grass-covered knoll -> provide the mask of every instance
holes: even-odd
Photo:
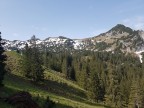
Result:
[[[57,73],[51,70],[45,70],[45,81],[41,83],[37,84],[34,83],[22,76],[20,72],[20,66],[19,61],[21,61],[21,55],[16,53],[17,52],[6,52],[6,53],[8,56],[7,63],[10,67],[11,73],[6,73],[4,81],[5,87],[0,89],[0,96],[5,97],[7,97],[19,91],[26,91],[30,93],[35,101],[43,108],[43,105],[47,97],[49,96],[51,100],[55,102],[57,104],[53,107],[56,108],[104,108],[103,106],[92,103],[91,102],[87,100],[86,91],[84,90],[73,82],[62,77],[61,73]],[[13,107],[3,102],[0,102],[0,108],[13,108]]]

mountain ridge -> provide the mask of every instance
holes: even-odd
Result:
[[[36,38],[36,43],[38,47],[42,49],[45,48],[46,48],[51,51],[56,52],[62,51],[65,50],[82,50],[101,51],[112,51],[119,50],[123,52],[134,53],[136,53],[139,57],[141,53],[144,52],[144,31],[140,30],[134,30],[129,27],[125,27],[127,26],[120,24],[118,24],[106,32],[93,37],[81,39],[71,39],[64,36],[53,37],[49,37],[43,40]],[[3,38],[3,42],[7,43],[3,47],[7,50],[23,50],[25,46],[26,42],[29,46],[31,46],[31,42],[30,44],[32,37],[31,39],[24,41],[17,40],[11,41],[4,39]]]

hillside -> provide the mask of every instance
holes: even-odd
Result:
[[[63,52],[64,50],[73,52],[74,51],[78,50],[101,51],[107,51],[107,52],[116,50],[120,50],[125,53],[133,53],[141,58],[141,53],[143,52],[144,48],[144,31],[140,30],[134,30],[121,24],[117,24],[116,26],[104,33],[101,33],[100,35],[92,37],[93,38],[79,39],[71,39],[63,36],[55,37],[49,37],[43,40],[36,38],[36,43],[40,50],[45,50],[53,52]],[[3,42],[5,42],[4,48],[7,50],[23,50],[25,46],[26,42],[30,47],[32,44],[34,35],[33,37],[32,35],[31,39],[24,41],[17,40],[11,41],[4,39]]]
[[[20,55],[18,53],[14,52],[6,52],[6,53],[8,57],[7,62],[9,69],[11,73],[8,72],[5,77],[5,78],[4,82],[5,86],[2,90],[1,89],[0,96],[6,97],[10,95],[19,91],[27,91],[32,95],[33,99],[34,99],[38,97],[40,98],[37,101],[42,108],[45,98],[46,100],[47,96],[49,96],[51,100],[55,102],[57,104],[53,107],[56,108],[104,108],[103,106],[92,103],[89,101],[88,100],[86,95],[86,91],[84,90],[72,81],[66,79],[62,77],[61,73],[55,72],[51,70],[46,70],[45,73],[45,81],[42,83],[37,84],[33,83],[27,79],[23,77],[19,70],[18,72],[19,65],[20,64],[18,64],[21,59]],[[1,108],[12,108],[11,106],[3,102],[0,102],[0,104]]]
[[[0,97],[3,101],[1,106],[7,104],[5,100],[9,99],[3,97],[9,95],[5,95],[13,93],[24,90],[24,93],[27,97],[32,106],[33,105],[37,106],[36,104],[43,108],[46,103],[49,105],[56,105],[52,107],[64,107],[83,108],[104,107],[105,105],[116,108],[131,108],[135,106],[140,107],[144,106],[144,76],[143,72],[144,68],[144,58],[143,47],[144,49],[143,31],[135,30],[120,24],[119,24],[114,27],[108,31],[97,36],[90,38],[78,40],[72,39],[67,38],[62,36],[53,38],[48,38],[42,41],[34,36],[28,41],[12,41],[12,45],[8,40],[4,46],[6,50],[16,50],[14,51],[8,51],[4,53],[7,55],[6,68],[7,73],[4,81],[5,87],[1,92],[2,97]],[[8,91],[9,86],[12,91],[10,92]],[[25,98],[22,97],[20,100]],[[20,42],[22,44],[17,44]],[[73,45],[78,45],[76,47]],[[80,45],[82,47],[78,47]],[[2,66],[4,67],[4,63]],[[4,92],[7,91],[8,93]]]
[[[27,49],[22,53],[11,51],[5,53],[7,56],[6,67],[7,73],[5,76],[4,81],[5,87],[0,89],[0,106],[9,107],[9,105],[5,99],[9,99],[10,96],[20,91],[25,91],[28,96],[29,93],[30,100],[36,102],[41,108],[45,108],[44,106],[47,101],[51,105],[55,105],[52,107],[61,108],[95,108],[97,107],[104,108],[104,105],[110,106],[116,108],[121,108],[119,107],[128,108],[132,108],[132,106],[143,106],[144,92],[144,75],[143,73],[144,67],[143,63],[140,63],[139,58],[130,54],[126,54],[119,50],[112,52],[103,51],[99,52],[87,51],[79,52],[79,51],[72,53],[68,52],[62,53],[42,52],[37,49],[29,47],[31,48]],[[32,78],[43,78],[36,80]],[[28,58],[26,58],[26,54],[28,54]],[[38,57],[41,61],[37,60]],[[36,50],[38,52],[32,52]],[[42,68],[36,68],[40,66]],[[25,99],[24,97],[20,99]],[[30,76],[26,76],[29,74]],[[37,54],[37,56],[34,55]],[[35,56],[35,58],[32,57]]]

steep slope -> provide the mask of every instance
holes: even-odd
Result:
[[[100,50],[112,51],[115,50],[120,50],[124,52],[124,51],[129,52],[133,52],[138,51],[144,48],[144,44],[143,37],[141,31],[137,31],[130,29],[132,28],[126,27],[123,25],[119,24],[117,25],[107,32],[94,37],[91,39],[94,41],[95,45],[95,49]]]
[[[133,53],[137,55],[138,56],[139,56],[141,63],[142,61],[142,57],[141,53],[144,52],[144,32],[142,31],[136,30],[138,31],[133,30],[130,28],[120,24],[117,25],[107,32],[105,33],[100,34],[100,35],[93,38],[93,40],[94,40],[96,44],[95,45],[95,49],[99,50],[100,51],[109,51],[120,50],[125,53]]]

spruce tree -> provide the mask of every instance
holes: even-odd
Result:
[[[75,75],[75,71],[74,66],[71,66],[70,69],[70,79],[75,81],[76,79]]]
[[[50,67],[49,64],[49,54],[46,50],[44,53],[43,61],[43,65],[44,63],[45,68],[49,68]]]
[[[83,69],[80,73],[80,77],[79,75],[80,79],[80,83],[82,87],[86,90],[88,90],[89,86],[88,88],[89,82],[88,83],[89,79],[85,69]]]
[[[31,39],[31,43],[32,45],[30,49],[26,43],[24,59],[23,62],[24,62],[23,65],[24,75],[29,78],[35,82],[38,82],[43,80],[44,78],[44,71],[42,67],[42,59],[41,54],[39,50],[36,45],[36,39],[34,35]]]
[[[0,86],[3,86],[2,80],[3,82],[5,71],[6,73],[5,69],[5,65],[4,61],[6,60],[6,56],[2,53],[4,53],[4,49],[2,45],[5,43],[2,42],[1,33],[0,31]]]
[[[121,92],[120,101],[120,106],[123,108],[127,108],[128,107],[129,95],[129,94],[131,82],[130,80],[129,82],[125,76],[121,81],[120,86],[120,94]]]
[[[28,44],[26,44],[23,58],[22,68],[24,76],[29,77],[27,78],[31,78],[32,77],[31,72],[31,48],[29,48]]]
[[[135,78],[132,82],[130,90],[130,94],[129,99],[128,108],[134,108],[132,107],[137,108],[142,108],[143,106],[142,107],[143,101],[142,103],[143,99],[143,95],[140,87],[138,82],[138,78],[137,81]]]
[[[63,74],[64,72],[65,77],[69,79],[75,80],[75,71],[73,66],[72,65],[72,56],[67,54],[66,53],[63,59],[62,66],[62,70],[61,68],[62,72]]]
[[[61,69],[63,74],[64,74],[66,78],[68,77],[67,72],[67,67],[68,69],[67,65],[67,61],[66,56],[63,58],[62,65],[62,69]]]
[[[108,77],[109,83],[108,81],[109,85],[108,83],[109,87],[108,87],[106,92],[107,92],[105,96],[105,100],[107,105],[110,105],[114,107],[118,107],[118,102],[120,93],[119,89],[120,91],[119,87],[119,83],[116,69],[114,68],[116,67],[114,67],[110,65],[109,64],[110,67],[108,68],[110,68],[108,72],[110,73],[108,73]]]
[[[100,80],[98,74],[95,70],[92,69],[90,76],[89,87],[88,89],[89,93],[88,94],[89,98],[97,102],[98,103],[100,99],[100,97],[101,93],[100,95],[101,91]]]
[[[32,50],[31,61],[31,68],[32,80],[36,82],[42,81],[44,78],[44,72],[43,74],[44,71],[42,67],[42,59],[39,49],[37,47],[36,42],[36,38],[34,35],[31,39],[32,47],[31,52]]]

